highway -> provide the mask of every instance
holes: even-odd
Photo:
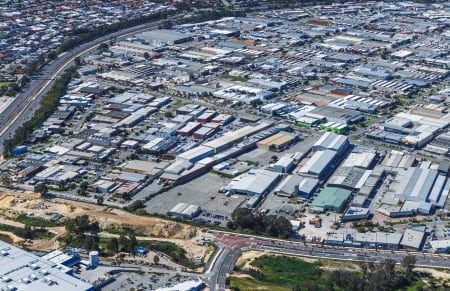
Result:
[[[39,107],[40,100],[48,91],[52,87],[59,75],[66,69],[72,65],[75,58],[82,56],[97,48],[100,44],[108,41],[113,38],[121,37],[157,27],[164,20],[158,20],[126,29],[101,37],[72,49],[60,55],[55,59],[42,67],[39,72],[41,76],[37,79],[33,79],[23,88],[23,92],[19,93],[14,100],[0,115],[0,151],[3,152],[3,145],[5,140],[11,138],[18,127],[32,117],[34,113]]]
[[[249,250],[256,250],[275,253],[326,259],[344,260],[380,263],[387,259],[395,260],[398,264],[406,255],[414,255],[416,258],[416,266],[426,267],[443,268],[450,269],[450,255],[425,253],[402,251],[368,249],[360,248],[349,248],[328,246],[283,240],[265,238],[249,235],[236,234],[227,232],[213,231],[216,235],[216,241],[220,247],[215,256],[210,266],[208,272],[204,274],[209,276],[207,282],[210,286],[210,290],[226,291],[225,285],[227,274],[233,270],[235,262],[242,251]]]

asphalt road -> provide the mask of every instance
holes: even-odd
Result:
[[[217,235],[216,241],[220,244],[221,248],[217,253],[217,257],[214,258],[213,265],[210,269],[211,276],[209,278],[210,290],[217,290],[222,291],[226,290],[225,282],[228,273],[233,270],[235,262],[242,251],[251,249],[270,252],[327,259],[345,260],[380,263],[387,259],[393,259],[399,264],[406,255],[414,255],[416,258],[416,266],[445,268],[450,269],[450,255],[422,253],[403,251],[382,250],[358,248],[348,248],[327,246],[282,240],[257,237],[258,236],[245,235],[222,232],[215,232]]]

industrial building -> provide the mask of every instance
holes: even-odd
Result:
[[[445,253],[449,251],[450,249],[450,240],[433,240],[429,242],[431,250],[435,253]]]
[[[335,167],[334,162],[336,158],[337,154],[334,150],[322,150],[314,153],[300,169],[298,173],[301,175],[314,177],[320,179],[322,179],[327,176],[334,167]]]
[[[311,206],[310,210],[314,212],[324,212],[329,210],[334,211],[340,213],[343,211],[345,206],[351,197],[351,191],[340,188],[332,187],[325,187],[314,200]]]
[[[361,168],[355,167],[339,167],[333,174],[328,181],[329,186],[339,187],[353,191],[358,190],[363,186],[365,182],[369,177],[371,173],[371,170],[366,170]]]
[[[177,203],[169,212],[170,216],[175,216],[190,219],[199,215],[201,211],[200,207],[196,205],[192,205],[185,203]]]
[[[343,153],[348,147],[349,145],[348,137],[343,135],[339,135],[331,132],[325,132],[317,141],[312,147],[312,149],[314,152],[326,150],[331,150],[336,152],[339,154]]]
[[[262,122],[256,125],[250,126],[246,126],[232,132],[228,132],[222,136],[203,144],[203,146],[210,148],[216,153],[222,151],[231,146],[231,145],[240,141],[244,138],[252,135],[268,128],[273,124],[271,123]]]
[[[213,149],[209,147],[203,145],[199,145],[199,146],[193,148],[177,156],[177,160],[185,160],[194,163],[202,159],[213,155],[214,153]]]
[[[272,167],[274,171],[281,173],[289,173],[302,158],[303,158],[304,154],[300,152],[297,152],[293,154],[286,154],[282,156],[279,160],[274,163]]]
[[[163,161],[158,163],[156,162],[140,160],[132,160],[125,163],[122,168],[122,171],[126,172],[142,174],[152,178],[159,176],[163,171],[170,163],[166,162]]]
[[[73,269],[62,264],[55,263],[40,257],[0,240],[0,274],[1,278],[0,285],[1,290],[15,290],[44,291],[54,290],[57,291],[63,290],[67,291],[94,290],[94,286],[70,275]]]
[[[364,219],[368,220],[371,216],[371,214],[368,208],[356,207],[349,207],[342,216],[341,218],[341,222],[356,221]]]
[[[410,229],[406,229],[404,233],[401,241],[400,244],[404,249],[411,250],[421,250],[425,241],[425,231],[423,230]]]
[[[341,108],[329,106],[320,106],[310,111],[307,116],[318,118],[330,122],[335,122],[350,125],[359,123],[365,120],[364,114],[359,112],[355,110]]]
[[[360,151],[362,152],[353,152],[343,161],[342,166],[343,167],[356,167],[364,169],[367,169],[372,168],[375,163],[376,155],[376,153],[370,152]]]
[[[298,175],[289,175],[283,179],[274,190],[275,195],[286,197],[297,196],[299,192],[299,186],[300,182],[306,178]]]
[[[328,122],[320,125],[319,128],[326,131],[330,131],[335,133],[340,134],[346,133],[349,129],[349,126],[346,124],[339,123],[333,122]]]
[[[297,134],[295,134],[284,132],[280,132],[265,139],[258,142],[257,143],[257,147],[260,148],[272,151],[280,152],[286,149],[291,145],[298,141],[299,138]]]
[[[349,233],[333,233],[328,236],[325,242],[326,244],[336,246],[357,247],[361,247],[379,249],[389,249],[398,250],[400,247],[400,242],[402,238],[402,233],[372,232],[361,233],[355,232],[351,232]]]
[[[298,186],[298,196],[306,198],[308,198],[318,189],[319,181],[320,180],[310,177],[303,177]]]
[[[398,173],[394,181],[393,186],[395,190],[395,198],[397,199],[415,201],[419,202],[422,201],[426,201],[428,197],[432,191],[434,185],[438,174],[436,170],[424,169],[416,167],[411,167],[406,170],[402,169],[398,169]],[[440,192],[444,185],[440,183],[438,186]]]
[[[259,170],[252,170],[233,179],[225,188],[225,189],[231,193],[245,194],[250,196],[255,195],[264,195],[270,191],[280,179],[280,174],[272,171],[257,169]]]
[[[189,34],[182,33],[171,30],[164,29],[162,30],[151,30],[140,33],[136,35],[136,38],[143,40],[148,43],[157,47],[157,46],[172,45],[184,43],[193,40],[193,36]]]
[[[74,180],[81,175],[81,168],[76,166],[67,166],[69,165],[62,166],[58,165],[56,166],[50,167],[40,172],[35,175],[34,180],[45,183],[55,185],[58,187],[62,188],[68,183]]]
[[[294,175],[289,175],[280,182],[274,191],[275,195],[286,197],[297,196],[301,197],[308,198],[315,192],[319,184],[319,180],[314,178],[301,176],[293,174]]]

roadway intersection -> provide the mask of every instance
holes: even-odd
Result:
[[[234,270],[234,265],[239,256],[242,251],[253,250],[290,255],[339,260],[345,260],[380,263],[387,259],[391,259],[400,263],[405,256],[412,255],[416,256],[416,266],[426,267],[443,268],[450,269],[450,255],[424,253],[403,251],[383,250],[360,248],[349,248],[328,246],[319,244],[313,244],[293,241],[265,238],[251,235],[235,234],[226,232],[210,231],[216,234],[215,241],[219,246],[219,248],[208,266],[208,270],[205,274],[204,278],[209,285],[211,291],[217,290],[222,291],[227,290],[225,285],[227,274]]]

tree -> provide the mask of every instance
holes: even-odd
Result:
[[[74,60],[74,62],[76,67],[80,67],[81,65],[81,61],[80,57],[76,57]]]
[[[286,218],[282,217],[278,217],[271,221],[272,222],[268,225],[268,229],[267,232],[269,235],[278,237],[283,238],[287,238],[291,236],[292,234],[292,226],[290,222]]]
[[[129,205],[123,208],[126,210],[130,212],[135,212],[139,209],[141,209],[145,207],[145,205],[143,201],[141,200],[137,200],[135,201]]]
[[[100,44],[98,49],[102,52],[106,51],[110,48],[109,47],[107,43],[102,43]]]
[[[117,238],[110,238],[112,239],[108,242],[107,247],[107,249],[113,254],[117,253],[119,248],[119,243]]]
[[[146,60],[149,60],[150,58],[150,56],[148,52],[145,52],[143,55]]]
[[[47,185],[44,183],[39,183],[34,186],[34,192],[39,193],[40,193],[42,197],[43,196],[47,193],[48,189]]]
[[[88,187],[89,184],[85,181],[81,183],[78,190],[77,189],[77,194],[81,196],[85,196],[87,195],[86,191]]]
[[[413,269],[416,262],[416,257],[412,255],[407,255],[409,256],[404,257],[401,262],[401,266],[403,270],[405,276],[407,280],[410,280],[412,272]]]
[[[27,225],[25,225],[24,232],[24,238],[29,239],[33,239],[34,233],[32,229],[31,230],[31,226]]]
[[[158,256],[159,255],[155,255],[153,258],[153,262],[157,265],[158,265],[160,260]]]
[[[78,216],[72,219],[68,218],[65,222],[65,228],[67,232],[77,235],[83,234],[86,232],[97,233],[100,229],[98,222],[95,221],[91,223],[89,221],[89,216],[87,215],[81,215],[83,216]]]
[[[1,177],[1,181],[4,186],[9,189],[10,188],[12,184],[12,180],[10,176],[6,174],[3,174]]]
[[[103,205],[104,199],[102,197],[98,197],[100,198],[97,198],[97,205]]]
[[[134,254],[134,250],[137,245],[137,240],[135,236],[133,235],[129,235],[126,243],[125,248],[127,251],[128,252]]]

